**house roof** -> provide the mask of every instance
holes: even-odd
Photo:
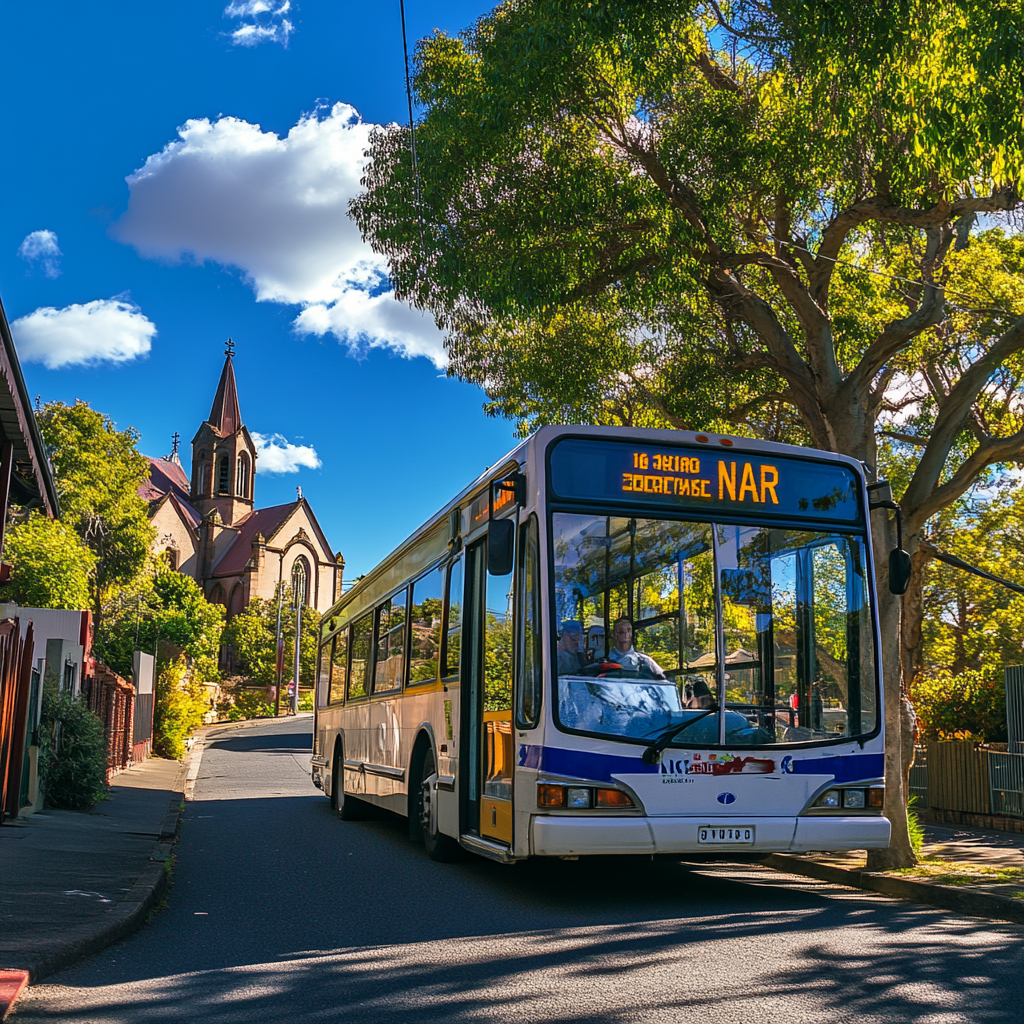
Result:
[[[242,425],[233,365],[233,355],[229,352],[226,357],[218,387],[208,421],[222,437],[227,437],[237,432]]]
[[[0,426],[4,437],[13,444],[13,463],[11,481],[11,498],[17,503],[26,505],[41,503],[48,516],[57,517],[60,513],[58,496],[47,454],[34,416],[6,315],[0,302]]]

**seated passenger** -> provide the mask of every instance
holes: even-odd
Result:
[[[696,678],[686,684],[683,691],[684,705],[687,709],[711,709],[714,705],[714,698],[706,681],[701,678]]]
[[[624,669],[631,671],[639,671],[643,668],[649,671],[657,679],[668,681],[661,668],[650,656],[637,651],[632,644],[633,627],[631,621],[627,618],[623,617],[616,620],[613,629],[614,648],[609,653],[608,660],[619,664]]]
[[[583,637],[583,629],[580,622],[573,620],[566,620],[561,623],[560,636],[557,648],[557,666],[559,675],[574,674],[579,673],[589,662],[586,652],[580,650]]]

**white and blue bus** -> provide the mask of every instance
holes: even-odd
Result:
[[[884,816],[884,743],[878,625],[865,475],[859,462],[835,454],[740,438],[686,432],[590,427],[545,427],[456,497],[348,591],[321,621],[312,776],[345,820],[373,805],[405,815],[433,858],[445,860],[466,849],[506,863],[531,857],[666,854],[721,856],[886,847],[891,826]]]

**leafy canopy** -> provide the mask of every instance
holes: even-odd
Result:
[[[96,557],[91,584],[91,609],[101,621],[105,602],[120,588],[136,586],[147,568],[154,531],[148,520],[148,505],[138,494],[138,488],[148,479],[149,465],[145,457],[137,450],[138,432],[131,428],[120,432],[110,419],[80,400],[71,406],[58,402],[48,402],[36,416],[43,439],[49,449],[64,520],[73,527]]]
[[[394,125],[376,132],[354,216],[373,246],[388,257],[397,294],[430,311],[447,331],[451,371],[486,387],[490,411],[536,422],[579,421],[717,428],[816,445],[878,464],[877,428],[884,426],[905,380],[926,386],[930,404],[916,437],[904,495],[910,533],[968,489],[984,467],[1021,454],[1024,432],[996,379],[1017,390],[1024,333],[1018,302],[985,275],[998,249],[1018,243],[989,237],[986,254],[972,254],[976,216],[1019,209],[1023,51],[1017,44],[1020,3],[909,0],[858,4],[788,0],[737,3],[511,0],[455,39],[438,34],[418,45],[415,84],[424,115],[415,129],[419,173],[414,175],[408,128]],[[1001,402],[997,416],[978,417],[980,407]]]
[[[95,565],[95,556],[74,531],[61,521],[49,519],[35,511],[8,528],[4,545],[4,558],[12,564],[12,574],[4,596],[24,606],[41,608],[86,609],[90,606],[89,579]]]

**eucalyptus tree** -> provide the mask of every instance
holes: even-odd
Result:
[[[1011,215],[1020,208],[1022,63],[1021,0],[883,0],[853,4],[831,0],[593,0],[508,0],[456,39],[438,33],[418,45],[414,81],[421,114],[414,132],[395,124],[375,132],[354,217],[376,250],[386,255],[396,294],[431,313],[446,332],[452,371],[487,386],[491,411],[525,418],[667,423],[793,439],[856,457],[877,473],[881,430],[909,469],[899,487],[908,547],[915,552],[925,522],[967,490],[986,466],[1024,457],[1024,433],[1016,404],[1024,330],[1018,294],[968,267],[979,217]],[[895,826],[892,849],[871,859],[876,867],[911,863],[902,786],[914,725],[905,683],[886,687],[888,814]],[[893,523],[874,513],[885,677],[900,679],[900,601],[887,592],[886,554],[895,541]],[[1007,276],[997,251],[1016,242],[989,237],[994,269]],[[920,617],[920,585],[912,583],[908,618]]]

